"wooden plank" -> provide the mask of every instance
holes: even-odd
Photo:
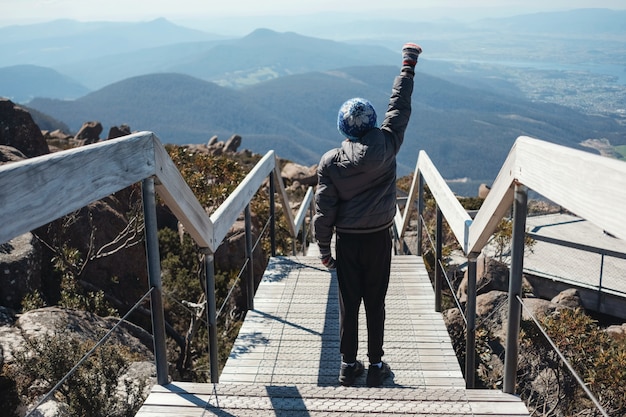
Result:
[[[419,171],[422,175],[438,205],[444,217],[457,240],[462,246],[467,254],[467,239],[468,229],[472,221],[469,215],[452,192],[428,156],[424,151],[420,151],[419,155],[418,164]]]
[[[528,137],[520,137],[516,142],[516,178],[523,184],[545,197],[593,223],[621,239],[626,240],[626,223],[623,215],[626,204],[626,162],[585,152]]]
[[[178,407],[167,405],[156,406],[154,405],[143,405],[135,417],[163,417],[167,416],[186,417],[205,417],[209,415],[202,407]]]
[[[219,242],[216,242],[213,233],[213,225],[208,215],[204,209],[200,204],[192,191],[187,184],[165,149],[156,138],[154,139],[158,142],[155,146],[156,168],[156,175],[158,180],[155,184],[155,189],[194,240],[201,248],[209,248],[213,253],[217,248]]]
[[[303,224],[305,220],[308,211],[312,203],[314,196],[314,192],[313,187],[308,187],[307,191],[302,202],[294,220],[294,232],[299,231]],[[297,237],[297,234],[292,237]]]
[[[552,201],[566,208],[579,216],[588,220],[621,239],[626,240],[626,224],[623,217],[615,214],[621,213],[626,205],[626,166],[624,162],[528,137],[521,136],[516,141],[497,177],[489,194],[470,227],[469,252],[477,252],[481,250],[499,222],[510,208],[513,201],[514,186],[516,182],[522,184]]]
[[[0,242],[5,242],[19,235],[39,227],[155,174],[154,145],[153,135],[149,132],[141,132],[126,137],[115,139],[4,165],[0,167],[0,218],[4,219],[0,232]]]
[[[528,410],[522,401],[514,402],[495,402],[491,399],[486,401],[471,401],[469,404],[472,411],[473,415],[498,416],[528,416]]]
[[[277,187],[276,191],[277,191],[281,200],[283,207],[283,212],[287,219],[287,224],[292,237],[296,238],[297,234],[293,214],[290,207],[289,202],[288,196],[287,196],[279,166],[280,166],[279,162],[277,157],[275,157],[274,169],[273,173],[275,181]]]
[[[403,239],[405,231],[408,229],[410,219],[410,215],[413,209],[413,202],[418,199],[420,180],[419,174],[420,170],[419,165],[420,165],[419,154],[418,155],[418,159],[413,173],[414,177],[412,182],[410,188],[404,208],[404,212],[402,213],[397,206],[395,221],[395,226],[401,240]]]
[[[510,210],[513,202],[514,192],[514,179],[513,175],[515,171],[516,156],[513,150],[508,156],[497,176],[488,195],[474,218],[469,230],[468,244],[466,248],[466,254],[480,252],[486,244],[496,229],[499,223]]]
[[[214,242],[221,243],[231,227],[261,186],[269,174],[273,171],[275,164],[275,156],[273,151],[269,151],[255,166],[242,182],[215,212],[210,217],[211,221],[214,226]]]
[[[528,416],[528,412],[519,398],[498,391],[480,390],[467,390],[455,388],[369,388],[323,387],[311,385],[294,385],[286,386],[262,384],[201,384],[179,382],[163,386],[154,386],[150,395],[137,415],[141,417],[165,415],[183,415],[195,417],[193,406],[203,410],[206,415],[234,415],[238,416],[275,415],[305,416],[356,415],[371,413],[381,416],[389,415],[404,416],[412,415],[465,416]]]

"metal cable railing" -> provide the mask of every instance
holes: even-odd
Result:
[[[526,306],[521,297],[516,296],[517,301],[519,302],[524,310],[535,324],[540,332],[567,368],[579,385],[604,417],[609,417],[609,415],[602,406],[596,397],[587,386],[571,364],[542,326],[537,318],[530,309]]]
[[[252,309],[255,283],[252,265],[254,253],[263,239],[267,237],[268,229],[271,236],[272,255],[275,254],[275,230],[276,215],[273,203],[272,182],[270,179],[270,213],[255,241],[251,241],[252,232],[250,208],[248,203],[244,209],[245,218],[246,240],[246,256],[238,272],[230,284],[226,294],[221,302],[219,309],[215,305],[215,292],[210,290],[214,285],[209,284],[209,280],[214,280],[213,254],[203,253],[201,263],[205,265],[212,265],[201,270],[202,279],[208,284],[204,285],[206,297],[200,304],[190,303],[201,310],[206,310],[208,319],[200,318],[197,309],[194,313],[184,302],[174,301],[181,306],[187,311],[192,314],[209,328],[209,333],[216,333],[217,322],[221,318],[234,293],[237,288],[243,288],[247,293],[247,310]],[[309,188],[301,207],[294,221],[294,229],[299,232],[302,228],[303,244],[305,246],[307,234],[305,217],[312,200],[312,188]],[[216,357],[217,343],[216,338],[209,336],[209,343],[210,369],[212,382],[217,382],[217,361]],[[297,234],[293,238],[293,250],[296,251]],[[245,281],[243,278],[247,271],[249,275]],[[172,297],[171,293],[165,296]],[[215,312],[210,312],[213,307]]]
[[[247,269],[250,262],[250,258],[246,258],[230,289],[229,290],[217,312],[217,317],[219,318],[223,310],[227,304],[234,291],[237,287],[240,281],[243,274]],[[264,234],[268,227],[269,227],[272,220],[272,216],[271,214],[260,233],[252,248],[252,252],[253,254],[256,248],[261,241]]]
[[[437,224],[437,235],[434,239],[421,212],[419,216],[420,230],[424,230],[428,244],[435,255],[435,267],[440,269],[440,276],[445,280],[450,291],[450,295],[459,311],[463,319],[468,337],[466,343],[466,381],[470,378],[469,371],[474,371],[474,365],[468,366],[469,361],[474,361],[473,349],[475,349],[475,339],[470,336],[470,332],[475,333],[476,329],[482,326],[492,317],[501,312],[505,305],[509,305],[509,328],[511,324],[511,317],[521,317],[521,310],[518,315],[512,307],[512,299],[516,301],[520,309],[524,310],[531,318],[535,325],[568,370],[602,416],[608,416],[608,414],[577,372],[547,333],[537,318],[524,303],[521,297],[521,270],[517,274],[512,272],[511,276],[520,276],[513,286],[518,288],[509,294],[509,298],[498,303],[487,316],[482,317],[477,323],[474,316],[473,329],[470,329],[470,318],[467,311],[468,307],[466,303],[465,309],[449,277],[441,255],[441,246],[444,237],[441,229],[443,218],[438,209]],[[513,234],[525,236],[523,224],[519,220],[522,215],[526,215],[524,208],[528,202],[523,198],[515,199],[516,204],[514,212],[514,222],[517,222],[517,231],[513,230]],[[507,339],[505,368],[515,366],[511,372],[517,372],[517,359],[513,362],[510,358],[510,351],[514,351],[513,356],[517,357],[517,346],[511,347],[511,339]],[[514,248],[516,242],[519,248],[520,242],[513,239],[514,244],[511,250],[511,260],[513,261],[513,253],[518,255],[524,251]],[[520,262],[512,262],[511,268],[515,267],[521,269]],[[469,314],[475,314],[475,303],[474,308]],[[468,265],[471,266],[471,261],[468,257]],[[474,298],[476,295],[476,288],[474,288]],[[468,303],[470,296],[468,287]],[[418,245],[423,244],[419,239]],[[434,279],[437,280],[437,272]],[[475,267],[473,273],[476,274]],[[523,249],[523,240],[521,244]]]
[[[214,254],[241,212],[245,212],[246,230],[246,259],[234,285],[240,284],[244,271],[248,270],[251,278],[247,280],[248,308],[252,308],[253,286],[252,253],[259,243],[252,244],[249,201],[269,177],[271,255],[275,255],[275,231],[274,194],[282,200],[288,231],[294,240],[294,248],[301,227],[306,227],[305,216],[311,203],[312,189],[308,190],[296,219],[291,211],[274,152],[270,151],[257,163],[242,182],[209,217],[200,204],[158,138],[150,132],[140,132],[132,135],[78,148],[30,159],[19,164],[10,164],[0,167],[1,216],[17,220],[0,229],[0,242],[6,242],[14,237],[48,223],[67,213],[72,212],[141,181],[148,276],[150,291],[155,362],[158,385],[169,383],[163,296],[156,215],[156,194],[160,196],[198,246],[203,256],[206,295],[206,323],[209,329],[211,382],[217,382],[217,340],[216,323],[218,315],[215,304]],[[85,169],[86,174],[65,179],[67,172],[74,172],[79,166]],[[19,197],[11,193],[17,185],[24,187]],[[64,178],[63,187],[56,187],[58,178]],[[268,227],[266,223],[260,236],[265,234]],[[304,246],[307,234],[303,231]]]
[[[436,264],[435,266],[439,268],[442,273],[442,275],[445,280],[450,291],[450,295],[457,307],[464,321],[466,326],[468,322],[464,309],[460,300],[456,294],[456,291],[449,277],[446,269],[441,259],[435,259]],[[424,217],[421,214],[419,217],[425,231],[430,246],[434,254],[436,251],[436,244],[432,237],[431,233],[428,230]]]
[[[98,348],[104,344],[118,327],[138,308],[139,308],[146,298],[152,294],[154,287],[151,287],[139,300],[90,350],[84,354],[82,358],[75,364],[73,368],[64,375],[36,404],[26,415],[25,417],[29,417],[46,401],[75,373],[78,369]]]
[[[269,176],[270,182],[270,208],[274,203],[273,179],[280,179],[274,154],[271,150],[254,168],[242,183],[209,218],[156,136],[149,132],[141,132],[129,136],[0,167],[0,202],[0,216],[16,220],[0,229],[1,243],[138,182],[142,181],[149,286],[152,305],[152,323],[158,384],[168,383],[167,359],[156,219],[155,196],[157,192],[199,246],[204,256],[207,297],[207,323],[209,334],[211,381],[217,382],[216,330],[215,285],[213,255],[239,214],[245,209],[247,231],[249,231],[249,200]],[[415,171],[415,181],[427,183],[450,228],[468,259],[468,282],[466,364],[473,366],[476,288],[475,284],[476,264],[475,260],[505,212],[509,211],[512,203],[520,216],[515,214],[509,296],[509,318],[504,377],[504,392],[514,393],[517,368],[517,346],[522,304],[518,299],[521,292],[525,208],[528,188],[596,223],[619,238],[626,239],[626,225],[616,215],[626,204],[626,170],[623,163],[526,137],[520,137],[506,159],[485,203],[474,219],[470,219],[425,153],[421,151]],[[277,194],[282,197],[290,233],[295,240],[298,234],[296,226],[306,223],[300,215],[306,212],[308,202],[303,204],[295,222],[282,187]],[[442,270],[439,229],[436,241],[436,270]],[[409,217],[405,214],[396,224],[401,239]],[[466,368],[467,387],[473,387],[473,368]],[[419,188],[413,183],[408,201],[414,201]],[[247,258],[251,258],[252,241],[246,236]],[[584,195],[595,201],[593,205],[579,203]],[[553,163],[557,161],[577,160],[572,166]],[[273,241],[275,235],[273,209],[270,234]],[[86,175],[70,176],[80,166]],[[243,268],[251,272],[251,259],[247,259]],[[581,168],[598,175],[580,175]],[[605,182],[594,181],[597,176],[612,179]],[[23,187],[18,195],[14,192],[16,184]],[[570,184],[576,184],[577,192],[571,193]],[[63,177],[63,187],[53,187]],[[253,294],[248,280],[248,296]]]

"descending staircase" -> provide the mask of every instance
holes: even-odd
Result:
[[[388,295],[384,359],[391,365],[393,374],[381,388],[366,388],[364,374],[352,388],[340,387],[337,381],[340,363],[339,348],[339,319],[336,275],[322,267],[315,253],[302,257],[276,257],[271,259],[254,299],[254,309],[249,311],[217,384],[174,383],[155,387],[137,415],[141,417],[162,415],[199,416],[317,416],[374,414],[378,415],[501,416],[529,416],[527,409],[517,397],[497,391],[465,389],[465,382],[441,315],[434,311],[434,296],[431,284],[421,258],[410,256],[394,256]],[[359,359],[367,363],[365,319],[361,310]]]

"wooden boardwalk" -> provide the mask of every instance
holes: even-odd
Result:
[[[163,386],[155,386],[137,415],[141,417],[173,415],[180,416],[356,416],[365,414],[407,416],[529,416],[527,409],[517,397],[496,391],[464,389],[465,383],[441,315],[434,311],[434,296],[431,284],[421,258],[410,256],[393,257],[391,282],[388,294],[384,360],[390,364],[393,374],[381,388],[366,388],[364,375],[351,387],[340,387],[337,380],[340,363],[339,349],[338,310],[336,275],[322,268],[315,254],[305,257],[273,257],[255,297],[254,309],[248,314],[217,384],[200,384],[176,382]],[[367,367],[365,322],[363,310],[361,316],[359,358]]]

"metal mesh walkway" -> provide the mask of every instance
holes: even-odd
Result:
[[[393,256],[390,286],[386,301],[387,311],[384,360],[390,364],[393,373],[382,388],[366,388],[364,375],[350,388],[339,386],[337,380],[340,363],[339,348],[339,319],[336,276],[323,268],[315,255],[304,257],[280,257],[272,258],[255,296],[254,309],[249,311],[217,384],[174,383],[155,387],[137,415],[142,417],[165,415],[190,416],[321,416],[374,414],[379,415],[488,416],[529,416],[527,409],[518,398],[498,391],[465,390],[465,383],[441,315],[434,311],[434,292],[421,258],[410,256]],[[361,308],[359,358],[367,367],[365,318]]]

